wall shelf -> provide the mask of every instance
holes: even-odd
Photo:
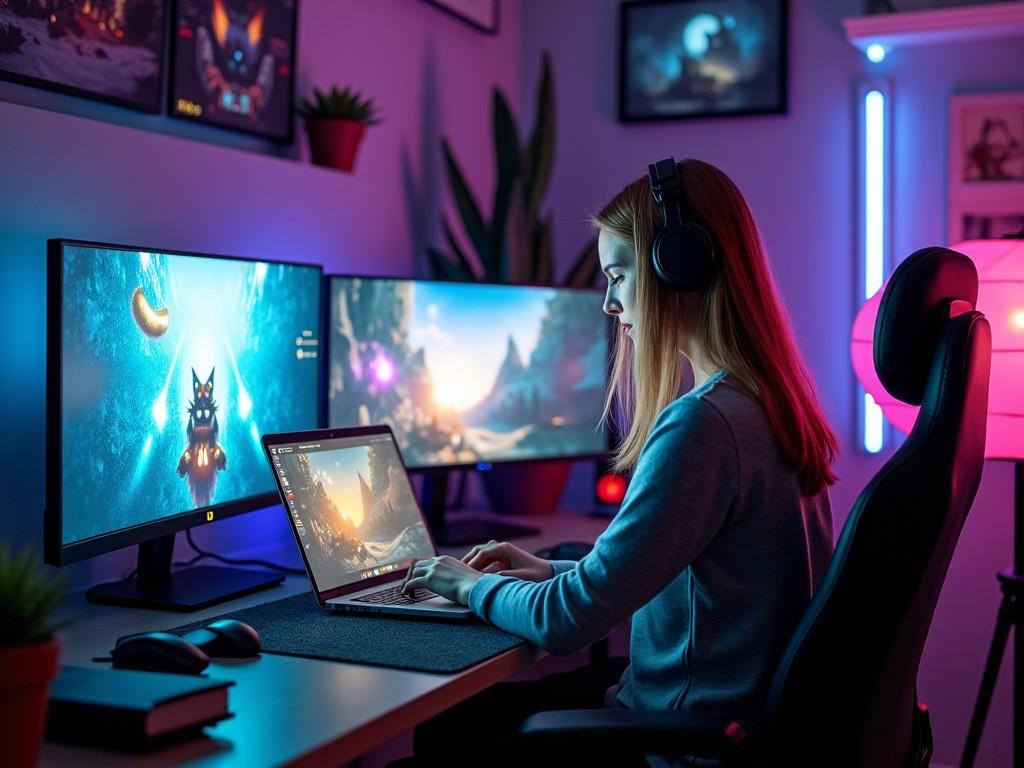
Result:
[[[880,44],[888,51],[901,47],[1014,37],[1024,37],[1024,2],[998,2],[936,9],[920,10],[846,18],[843,22],[847,39],[862,51],[875,42]]]

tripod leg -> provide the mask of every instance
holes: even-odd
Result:
[[[986,664],[978,697],[972,718],[960,766],[966,768],[973,766],[1000,666],[1010,627],[1013,622],[1014,607],[1012,598],[1005,594],[999,609],[996,627]]]

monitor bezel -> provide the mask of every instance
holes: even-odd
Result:
[[[324,319],[323,344],[324,350],[324,385],[322,389],[322,415],[326,428],[347,429],[358,425],[338,425],[330,423],[329,392],[327,381],[330,374],[331,346],[332,346],[330,304],[333,297],[332,285],[335,279],[384,280],[479,286],[539,288],[543,289],[595,293],[602,293],[601,288],[584,286],[561,286],[536,283],[457,280],[448,280],[387,275],[372,275],[345,273],[325,273],[322,281],[324,305],[321,313]],[[421,474],[455,470],[476,469],[487,472],[493,467],[541,463],[583,461],[607,457],[607,449],[590,453],[577,453],[526,458],[502,458],[449,464],[413,465],[406,464],[407,472]],[[613,350],[611,318],[605,318],[606,342],[606,357],[610,361]],[[607,427],[603,419],[594,428],[600,428],[602,444],[607,444],[608,436]],[[606,367],[606,387],[611,367]],[[395,443],[402,449],[396,435]]]
[[[89,537],[75,542],[64,543],[62,476],[63,440],[62,408],[63,380],[62,355],[63,350],[62,317],[64,292],[62,255],[65,246],[74,246],[130,252],[134,251],[254,263],[258,262],[315,269],[319,274],[321,290],[324,282],[323,264],[217,254],[67,238],[49,238],[47,242],[47,263],[46,398],[45,413],[46,423],[44,529],[44,562],[53,565],[65,565],[172,534],[183,530],[274,505],[279,500],[276,490],[219,503],[199,507],[156,520]],[[325,360],[322,342],[318,356],[316,414],[318,428],[324,424],[326,413],[322,408],[324,383]],[[322,337],[325,327],[323,302],[318,302],[317,328]]]

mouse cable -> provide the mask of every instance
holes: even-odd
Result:
[[[186,537],[188,543],[197,554],[188,564],[190,564],[207,557],[229,565],[254,565],[289,574],[305,575],[307,571],[303,568],[295,568],[274,563],[260,559],[242,559],[230,558],[211,552],[202,549],[193,541],[191,529],[185,529]]]

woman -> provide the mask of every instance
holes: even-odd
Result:
[[[418,562],[411,567],[405,588],[427,588],[472,607],[479,617],[559,655],[578,651],[632,615],[629,666],[605,702],[614,707],[730,712],[756,732],[776,662],[824,573],[834,545],[828,488],[836,479],[831,467],[838,443],[819,406],[774,285],[753,216],[734,183],[714,165],[687,159],[629,184],[595,216],[601,265],[608,281],[604,310],[620,322],[606,416],[617,408],[624,416],[624,437],[615,454],[616,467],[633,475],[619,513],[582,561],[550,563],[504,542],[474,547],[461,561],[444,557]],[[554,702],[537,692],[509,697],[497,686],[417,732],[416,754],[452,747],[451,734],[459,720],[475,712],[513,732],[517,721],[535,709],[600,705],[593,694],[606,671],[596,671],[579,685],[580,699]],[[693,389],[678,397],[687,364],[692,371]],[[698,234],[676,237],[678,226],[692,227]],[[504,717],[494,707],[515,698]],[[660,251],[651,251],[660,232]]]

